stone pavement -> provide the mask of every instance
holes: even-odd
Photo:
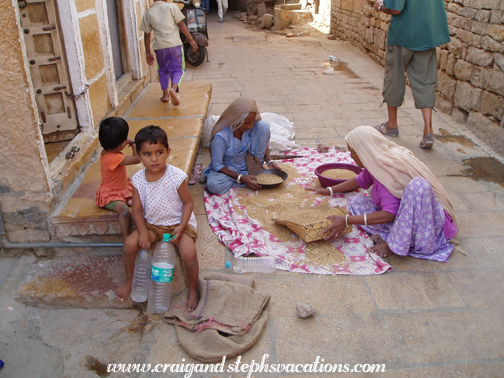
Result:
[[[496,156],[466,129],[443,114],[435,113],[434,124],[437,137],[433,151],[418,149],[422,128],[421,113],[414,108],[409,91],[404,106],[399,109],[400,137],[393,140],[409,148],[434,171],[452,197],[461,224],[457,239],[461,244],[446,264],[410,258],[392,257],[388,259],[395,269],[381,276],[323,276],[296,274],[279,271],[272,275],[256,275],[257,287],[271,294],[269,323],[258,343],[241,357],[243,363],[257,362],[268,353],[267,363],[290,364],[312,363],[318,355],[330,364],[386,363],[386,377],[498,377],[504,376],[504,254],[504,191],[500,157]],[[290,38],[269,32],[257,31],[229,16],[222,25],[213,13],[210,18],[210,62],[187,72],[186,80],[211,82],[213,89],[210,114],[220,114],[238,95],[255,98],[260,111],[282,114],[295,123],[298,145],[314,147],[319,143],[344,146],[344,136],[355,126],[383,122],[387,110],[380,106],[383,69],[359,50],[344,42],[327,40],[325,36]],[[6,364],[0,374],[4,377],[106,377],[106,363],[196,363],[178,345],[173,327],[147,317],[137,310],[70,309],[50,310],[28,307],[11,299],[26,272],[41,262],[26,252],[20,257],[0,259],[0,357]],[[216,239],[208,228],[202,235],[198,248],[202,269],[221,271],[232,256]],[[318,309],[315,317],[302,320],[295,315],[296,302],[309,302]],[[201,184],[192,186],[198,223],[205,222]],[[329,55],[337,55],[341,61],[331,76],[321,72],[329,66]],[[285,377],[332,376],[336,374],[262,374],[254,373],[256,377],[280,376]],[[247,373],[231,374],[193,373],[193,377],[233,376],[246,377]],[[117,376],[183,376],[175,373],[153,374],[121,374]],[[198,161],[208,164],[208,152],[202,149]]]

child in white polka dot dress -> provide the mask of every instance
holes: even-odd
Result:
[[[169,233],[176,236],[172,241],[177,247],[185,268],[188,280],[189,294],[187,309],[192,312],[197,306],[199,301],[197,290],[199,267],[195,245],[197,224],[193,212],[193,200],[188,186],[187,175],[181,170],[166,163],[170,150],[166,133],[158,126],[147,126],[140,130],[135,137],[135,142],[138,153],[145,168],[134,175],[132,179],[133,186],[132,211],[137,229],[130,234],[124,243],[123,255],[127,279],[116,291],[118,298],[123,301],[129,294],[131,289],[135,258],[138,251],[142,249],[150,249],[152,245],[162,239],[163,233]]]

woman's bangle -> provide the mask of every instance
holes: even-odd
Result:
[[[349,214],[347,213],[345,217],[345,221],[346,227],[349,227],[348,220]]]
[[[367,222],[367,214],[364,214],[364,225],[367,226],[368,225]]]
[[[333,190],[331,186],[328,187],[330,193],[329,196],[332,197],[333,195]]]
[[[236,180],[237,184],[238,183],[242,182],[240,181],[242,176],[244,175],[240,174],[239,174]]]
[[[270,164],[271,163],[273,162],[273,160],[269,160],[267,163],[268,168]]]

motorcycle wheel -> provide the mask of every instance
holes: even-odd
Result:
[[[185,56],[186,62],[195,67],[200,65],[204,62],[206,54],[206,47],[202,46],[197,46],[199,47],[197,51],[193,51],[193,48],[189,45],[188,44],[185,48]]]

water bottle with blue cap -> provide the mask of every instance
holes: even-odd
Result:
[[[173,280],[173,275],[176,256],[175,253],[175,247],[170,241],[175,238],[175,235],[168,234],[164,234],[162,239],[158,244],[155,249],[152,260],[152,264],[151,279],[148,298],[147,309],[148,313],[165,313],[168,309],[170,305]]]

